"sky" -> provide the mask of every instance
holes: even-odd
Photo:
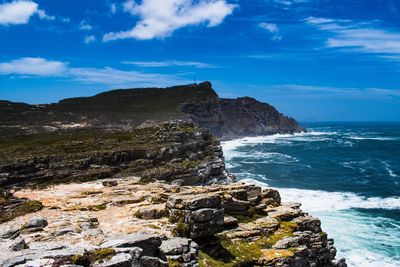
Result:
[[[36,104],[56,102],[63,98],[79,96],[89,96],[112,89],[158,86],[163,87],[209,80],[221,97],[232,98],[250,96],[273,105],[280,111],[301,121],[400,121],[400,1],[396,0],[119,0],[0,0],[0,99]]]

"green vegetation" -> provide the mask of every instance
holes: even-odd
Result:
[[[171,267],[180,267],[183,265],[177,260],[167,259],[168,263],[168,266]]]
[[[245,240],[230,240],[224,235],[219,236],[211,245],[207,243],[201,245],[199,256],[199,263],[201,267],[211,266],[220,267],[253,266],[254,266],[254,263],[260,261],[269,261],[279,257],[290,257],[294,255],[295,249],[272,249],[272,246],[278,241],[286,237],[292,236],[294,231],[298,228],[298,224],[291,222],[281,222],[280,227],[275,233],[269,236],[262,237],[257,240],[249,242]]]
[[[137,211],[134,213],[134,217],[138,218],[139,219],[143,219],[143,213],[139,211]]]
[[[82,255],[75,255],[71,257],[71,262],[76,265],[80,265],[85,267],[89,267],[92,264],[96,262],[102,262],[105,260],[110,258],[116,254],[115,250],[110,248],[103,248],[105,249],[100,249],[92,251],[87,251]]]
[[[42,209],[43,207],[42,203],[38,201],[31,201],[27,200],[29,201],[22,202],[12,209],[10,210],[5,211],[1,211],[0,223],[2,223],[6,222],[23,215],[36,212]],[[2,208],[1,206],[7,204],[8,200],[9,199],[3,198],[3,204],[0,204],[0,208]]]
[[[183,237],[189,237],[190,235],[190,230],[189,225],[184,222],[185,221],[179,220],[176,225],[175,230],[174,228],[174,233],[176,236]]]
[[[103,203],[101,204],[88,206],[87,208],[82,208],[81,210],[97,211],[105,210],[107,206],[107,203]]]

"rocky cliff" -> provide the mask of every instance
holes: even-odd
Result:
[[[15,195],[20,198],[30,198],[43,203],[43,208],[32,215],[22,216],[0,225],[0,265],[5,267],[18,266],[77,266],[115,267],[119,266],[136,267],[198,266],[202,267],[265,266],[305,266],[342,267],[347,266],[343,260],[335,260],[336,250],[333,245],[333,240],[328,238],[326,233],[322,232],[320,220],[301,211],[299,203],[282,203],[278,191],[267,188],[263,189],[254,185],[237,184],[194,187],[171,185],[163,183],[154,183],[142,184],[138,176],[118,179],[59,185],[40,190],[25,189],[16,191]]]
[[[239,183],[233,183],[234,177],[226,171],[220,144],[209,129],[195,127],[191,122],[173,121],[123,132],[85,129],[33,135],[9,137],[6,142],[0,144],[0,175],[2,184],[0,191],[0,266],[48,266],[145,267],[149,266],[194,267],[287,266],[346,267],[345,260],[335,260],[336,251],[332,240],[322,231],[320,221],[301,210],[299,203],[282,203],[279,192],[274,189]]]
[[[219,140],[214,137],[208,129],[202,128],[195,128],[191,122],[174,121],[143,128],[138,128],[125,132],[114,132],[94,131],[86,129],[47,134],[38,134],[27,137],[23,136],[4,138],[0,144],[0,185],[4,186],[17,185],[42,185],[76,181],[84,181],[112,177],[121,177],[125,175],[141,175],[143,183],[158,180],[184,185],[193,185],[228,182],[232,180],[225,169],[222,150]]]
[[[102,93],[92,97],[66,99],[54,104],[38,105],[31,105],[6,101],[0,101],[0,136],[38,133],[74,129],[131,130],[143,124],[147,125],[175,119],[192,121],[195,125],[210,129],[215,136],[222,138],[234,138],[248,136],[298,132],[304,130],[296,121],[281,114],[274,108],[267,104],[261,103],[251,98],[227,99],[220,99],[213,89],[210,82],[205,82],[197,85],[178,86],[169,88],[156,88],[117,90]]]

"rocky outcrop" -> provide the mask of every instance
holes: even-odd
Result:
[[[300,266],[343,267],[347,265],[344,260],[335,261],[336,250],[331,239],[321,229],[320,221],[302,211],[298,203],[281,203],[279,193],[273,189],[240,183],[225,185],[195,186],[181,186],[158,183],[140,184],[140,177],[129,177],[116,180],[98,181],[83,183],[62,184],[40,190],[25,189],[15,192],[16,197],[33,199],[44,203],[44,208],[33,215],[22,216],[0,225],[0,266],[56,266],[69,265],[92,266],[205,266]],[[158,208],[165,211],[161,217],[147,217],[137,216],[139,210]],[[103,203],[103,209],[89,209],[99,203]],[[241,209],[232,209],[232,203],[241,203]]]
[[[227,137],[232,137],[255,136],[277,134],[293,133],[305,131],[295,120],[280,113],[273,107],[266,103],[262,103],[250,97],[243,97],[245,98],[231,99],[220,99],[220,105],[222,114],[223,114]]]
[[[9,136],[59,131],[68,131],[72,129],[93,129],[127,131],[143,125],[151,125],[171,120],[189,120],[197,126],[210,129],[215,136],[227,139],[248,136],[299,132],[304,130],[296,121],[281,114],[274,108],[267,104],[261,103],[249,97],[236,99],[221,99],[212,88],[210,81],[199,84],[162,88],[129,89],[125,90],[115,90],[88,97],[66,99],[54,104],[34,105],[4,101],[0,101],[0,136]]]
[[[28,144],[33,147],[22,146],[17,149],[13,149],[13,158],[7,157],[7,150],[0,152],[0,156],[4,156],[0,161],[0,184],[6,185],[25,184],[48,184],[114,177],[120,177],[124,174],[132,175],[134,174],[141,175],[143,182],[148,182],[154,180],[160,180],[183,185],[194,185],[221,182],[227,182],[233,178],[226,172],[220,142],[212,136],[210,130],[195,128],[192,123],[177,121],[155,125],[147,128],[136,129],[129,132],[119,133],[110,133],[81,131],[70,135],[59,135],[52,143],[54,136],[48,135],[39,136]],[[46,143],[45,147],[41,146],[41,142]],[[32,143],[36,141],[37,145]]]

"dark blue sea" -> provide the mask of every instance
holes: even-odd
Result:
[[[281,135],[253,137],[224,142],[223,146],[228,169],[241,180],[277,188],[281,193],[284,202],[294,201],[301,202],[304,210],[321,219],[323,228],[335,241],[339,257],[345,257],[349,266],[370,267],[400,266],[400,123],[303,123],[309,132],[292,135]]]

